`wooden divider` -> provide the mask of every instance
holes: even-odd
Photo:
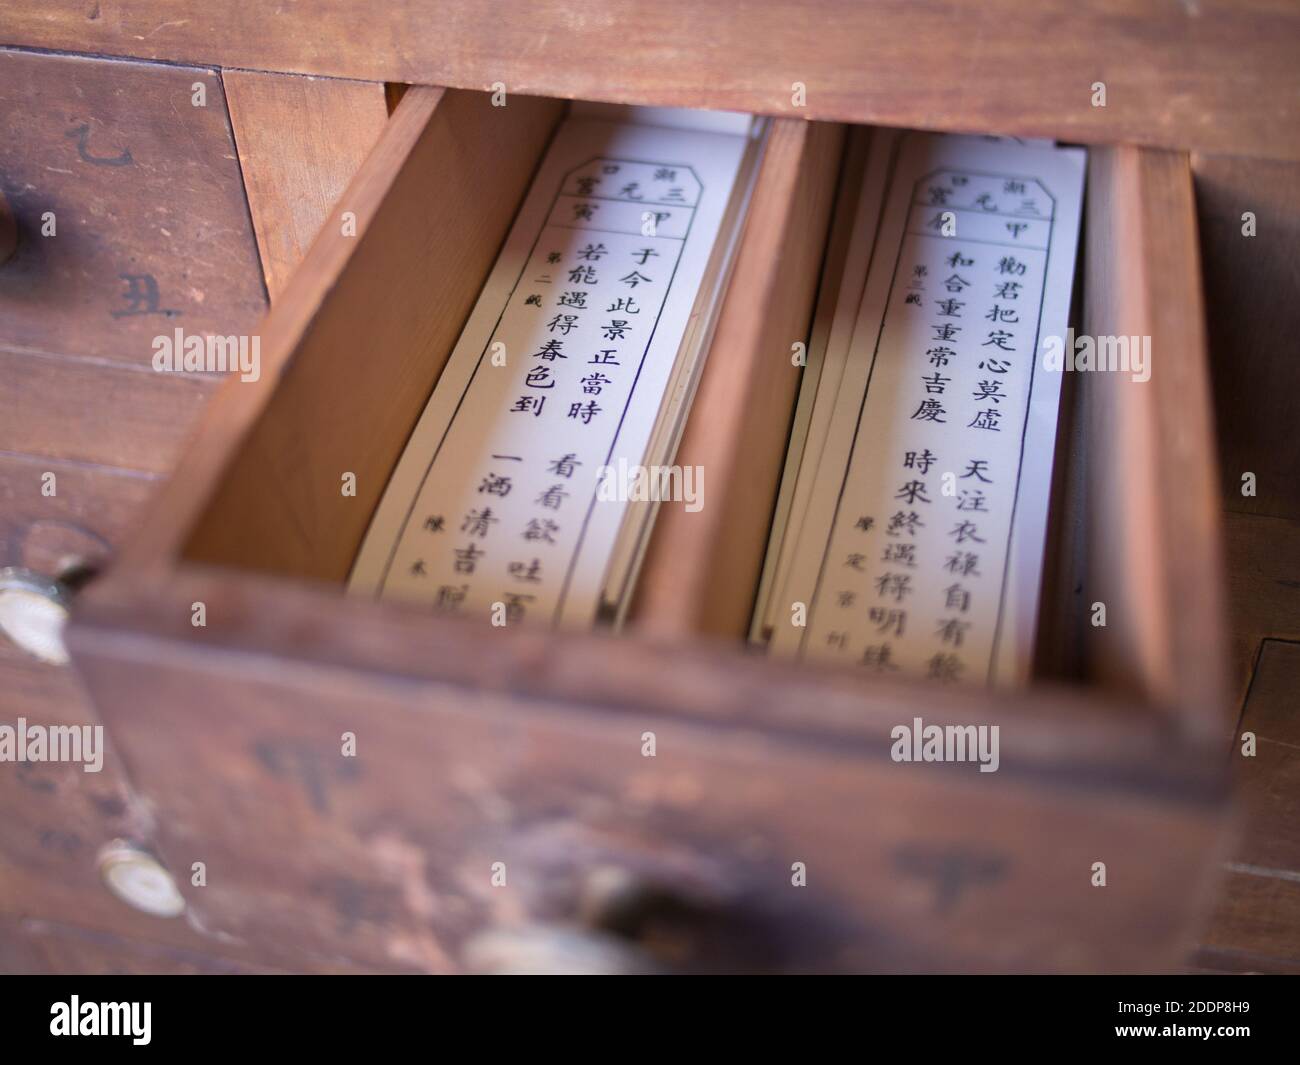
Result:
[[[1088,179],[1084,328],[1092,337],[1150,338],[1150,380],[1117,371],[1083,374],[1087,463],[1085,606],[1105,604],[1105,626],[1088,625],[1086,670],[1091,680],[1162,707],[1201,733],[1225,728],[1222,552],[1215,452],[1195,212],[1189,159],[1186,154],[1122,146],[1091,149]]]
[[[675,462],[703,467],[705,504],[697,513],[688,513],[681,502],[660,505],[629,619],[641,629],[663,634],[703,633],[741,637],[748,628],[780,481],[799,381],[792,345],[807,341],[844,139],[844,127],[785,119],[774,123],[751,202],[738,257],[700,383]]]

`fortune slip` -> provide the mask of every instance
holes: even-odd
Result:
[[[419,601],[446,612],[489,618],[495,621],[590,626],[600,608],[608,570],[631,501],[625,494],[600,492],[606,470],[644,464],[672,382],[679,376],[678,354],[693,323],[697,294],[716,269],[711,260],[750,141],[742,134],[570,117],[557,134],[491,276],[385,492],[355,563],[349,587],[353,592]]]
[[[1016,683],[1027,676],[1033,647],[1061,379],[1037,354],[1047,339],[1066,335],[1085,169],[1083,151],[966,137],[913,134],[905,138],[897,159],[850,347],[797,545],[773,617],[772,646],[777,653],[855,663],[872,672],[919,675],[947,682]]]

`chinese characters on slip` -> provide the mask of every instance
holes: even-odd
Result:
[[[619,460],[642,462],[745,146],[739,135],[571,120],[558,135],[496,268],[381,503],[354,570],[352,589],[423,601],[442,611],[489,617],[495,609],[505,622],[592,623],[624,505],[597,498],[602,469]]]
[[[898,163],[839,398],[786,601],[806,603],[806,623],[775,626],[775,645],[786,653],[854,662],[873,672],[899,672],[946,681],[1014,680],[1026,670],[1032,644],[1061,378],[1044,370],[1036,354],[1042,337],[1066,332],[1081,197],[1082,155],[1075,151],[966,138],[908,137]]]

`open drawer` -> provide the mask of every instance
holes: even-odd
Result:
[[[188,919],[220,953],[291,969],[1104,970],[1176,967],[1208,902],[1224,828],[1221,568],[1192,187],[1185,154],[1094,147],[1090,164],[1082,290],[1083,325],[1091,334],[1152,335],[1154,373],[1145,385],[1108,373],[1069,383],[1042,625],[1040,678],[1024,692],[941,688],[771,660],[743,648],[798,384],[789,346],[808,332],[844,136],[839,126],[777,119],[763,158],[736,264],[678,461],[706,466],[714,493],[701,514],[662,509],[627,629],[617,635],[496,628],[400,605],[344,598],[342,584],[386,481],[475,300],[564,105],[525,97],[495,109],[483,93],[411,88],[337,208],[356,217],[356,232],[328,223],[263,327],[261,380],[227,382],[137,539],[76,604],[68,645],[156,826],[139,844],[157,849],[188,899]],[[917,717],[1000,727],[1001,769],[892,762],[890,730]],[[1087,622],[1096,601],[1109,604],[1105,629]],[[356,496],[339,491],[346,472],[356,474]]]

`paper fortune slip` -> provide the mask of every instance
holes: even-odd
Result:
[[[352,592],[422,602],[445,612],[516,622],[588,627],[604,605],[617,611],[653,512],[620,495],[607,473],[672,460],[738,227],[735,200],[757,152],[747,119],[740,125],[703,115],[696,128],[681,128],[681,117],[650,111],[645,118],[675,120],[679,126],[569,117],[554,138],[493,271],[397,466],[364,539],[349,585]]]
[[[1045,367],[1042,352],[1046,338],[1066,336],[1078,237],[1085,159],[1082,150],[962,136],[908,134],[901,139],[874,243],[865,231],[854,240],[871,258],[850,338],[833,332],[822,374],[832,386],[817,389],[807,439],[818,446],[800,464],[791,512],[762,611],[775,653],[856,664],[868,670],[974,683],[1016,683],[1027,677],[1033,648],[1061,383],[1060,372]],[[864,180],[864,199],[877,195],[878,158]],[[870,202],[857,213],[859,225],[870,226]]]

